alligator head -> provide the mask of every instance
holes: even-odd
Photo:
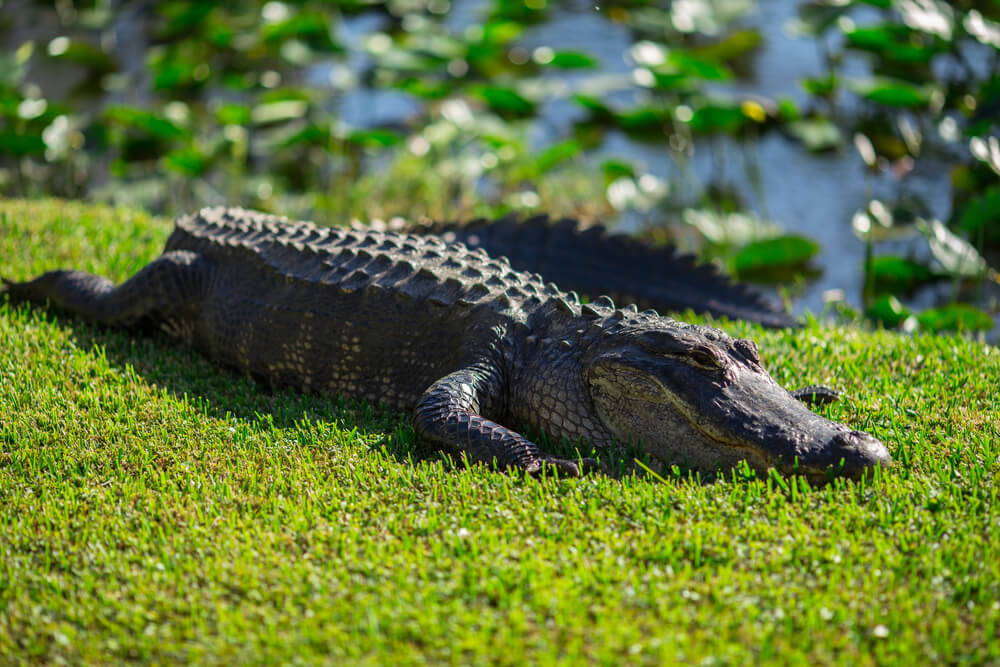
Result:
[[[887,448],[876,438],[815,414],[783,388],[762,367],[757,347],[751,340],[734,339],[714,328],[670,322],[620,329],[593,346],[585,361],[585,378],[594,406],[605,427],[621,442],[631,441],[660,461],[685,463],[699,469],[729,468],[744,460],[760,472],[770,467],[789,473],[802,473],[813,479],[824,479],[830,472],[855,478],[872,467],[892,465]]]

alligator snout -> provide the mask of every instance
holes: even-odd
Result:
[[[892,460],[887,448],[878,439],[864,432],[846,429],[836,433],[821,447],[799,460],[797,471],[813,476],[825,475],[832,468],[838,475],[853,478],[861,477],[867,471],[877,467],[891,467]],[[796,464],[786,466],[788,472],[796,472]]]

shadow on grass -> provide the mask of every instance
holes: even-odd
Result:
[[[102,348],[110,365],[123,369],[130,365],[138,376],[153,388],[162,388],[178,399],[186,398],[196,409],[213,418],[222,419],[231,416],[253,425],[272,424],[277,428],[292,429],[307,421],[333,423],[347,430],[354,430],[368,441],[375,437],[373,448],[383,449],[396,463],[405,464],[441,459],[439,452],[420,443],[415,437],[408,413],[365,401],[342,396],[307,393],[290,386],[272,387],[213,363],[194,349],[170,338],[157,330],[129,330],[100,326],[74,317],[56,308],[11,300],[8,296],[0,294],[0,303],[7,302],[14,311],[41,312],[58,327],[67,331],[80,349],[93,354]]]
[[[424,444],[415,437],[408,412],[344,396],[308,393],[291,386],[272,386],[213,363],[193,348],[168,337],[157,329],[121,329],[103,326],[84,321],[56,308],[13,300],[0,293],[0,303],[6,300],[15,311],[44,313],[56,326],[68,331],[80,349],[96,354],[101,349],[110,365],[123,369],[130,365],[136,374],[152,387],[163,389],[178,399],[184,399],[209,417],[221,419],[231,416],[254,426],[271,425],[283,429],[293,429],[305,423],[326,422],[357,433],[396,462],[404,465],[445,459],[447,464],[460,468],[462,464],[440,451]],[[520,431],[547,452],[565,458],[600,457],[604,474],[617,480],[632,476],[651,477],[669,483],[679,483],[687,479],[709,484],[717,476],[700,474],[679,468],[660,466],[635,447],[626,446],[608,450],[595,450],[590,444],[550,440],[544,432],[529,426]]]

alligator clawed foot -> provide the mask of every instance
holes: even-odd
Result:
[[[552,457],[546,457],[526,470],[533,476],[537,477],[554,474],[563,477],[579,477],[600,470],[600,464],[596,459],[590,458],[571,460]]]
[[[795,390],[789,392],[793,397],[800,401],[809,405],[824,405],[838,401],[841,397],[840,393],[833,389],[822,385],[812,385]]]

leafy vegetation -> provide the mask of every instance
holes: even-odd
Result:
[[[605,30],[626,30],[631,45],[612,62],[601,62],[582,44],[569,48],[534,46],[545,27],[573,14],[571,2],[490,0],[477,13],[449,0],[387,1],[189,3],[166,0],[147,13],[112,11],[110,3],[26,3],[38,29],[27,35],[0,19],[0,43],[6,46],[0,77],[0,194],[99,198],[173,214],[206,203],[238,204],[339,224],[351,217],[461,217],[545,206],[560,213],[625,218],[652,240],[682,244],[755,280],[808,280],[818,272],[810,258],[824,249],[783,229],[793,221],[771,221],[762,201],[760,169],[784,169],[787,165],[755,164],[758,143],[778,132],[812,153],[858,150],[871,187],[855,218],[854,230],[869,246],[862,305],[867,313],[883,296],[906,300],[912,288],[907,266],[920,265],[930,284],[949,281],[978,308],[996,306],[983,285],[996,285],[996,274],[985,259],[1000,244],[1000,149],[995,118],[1000,98],[1000,9],[990,0],[899,2],[892,0],[816,0],[800,3],[796,31],[816,42],[827,71],[802,81],[803,97],[770,99],[752,92],[754,60],[769,38],[748,20],[756,4],[750,0],[720,0],[664,3],[635,0],[587,9]],[[954,196],[947,224],[937,222],[911,174],[923,170],[950,171]],[[611,158],[603,149],[621,135],[655,146],[673,166],[667,182],[637,157]],[[729,182],[723,159],[727,145],[745,153],[747,189]],[[705,151],[719,164],[705,184],[692,179],[692,162]],[[713,238],[688,219],[722,220]],[[438,193],[434,197],[392,196],[402,190]],[[759,220],[749,236],[740,219]],[[577,198],[545,195],[578,192]]]
[[[784,385],[834,384],[848,397],[822,411],[888,442],[897,466],[871,480],[814,487],[797,478],[754,478],[744,470],[709,485],[682,475],[533,480],[480,468],[462,469],[415,444],[407,416],[361,402],[282,390],[268,393],[161,336],[145,337],[96,327],[0,296],[0,639],[0,655],[27,661],[84,663],[197,661],[207,663],[336,662],[506,664],[571,662],[852,663],[992,663],[1000,660],[1000,464],[996,349],[958,337],[833,328],[812,322],[802,331],[764,331],[742,323],[721,323],[732,333],[756,338],[768,368]],[[45,200],[0,202],[0,252],[7,274],[20,279],[57,266],[77,265],[121,280],[158,253],[171,224],[135,210]]]

